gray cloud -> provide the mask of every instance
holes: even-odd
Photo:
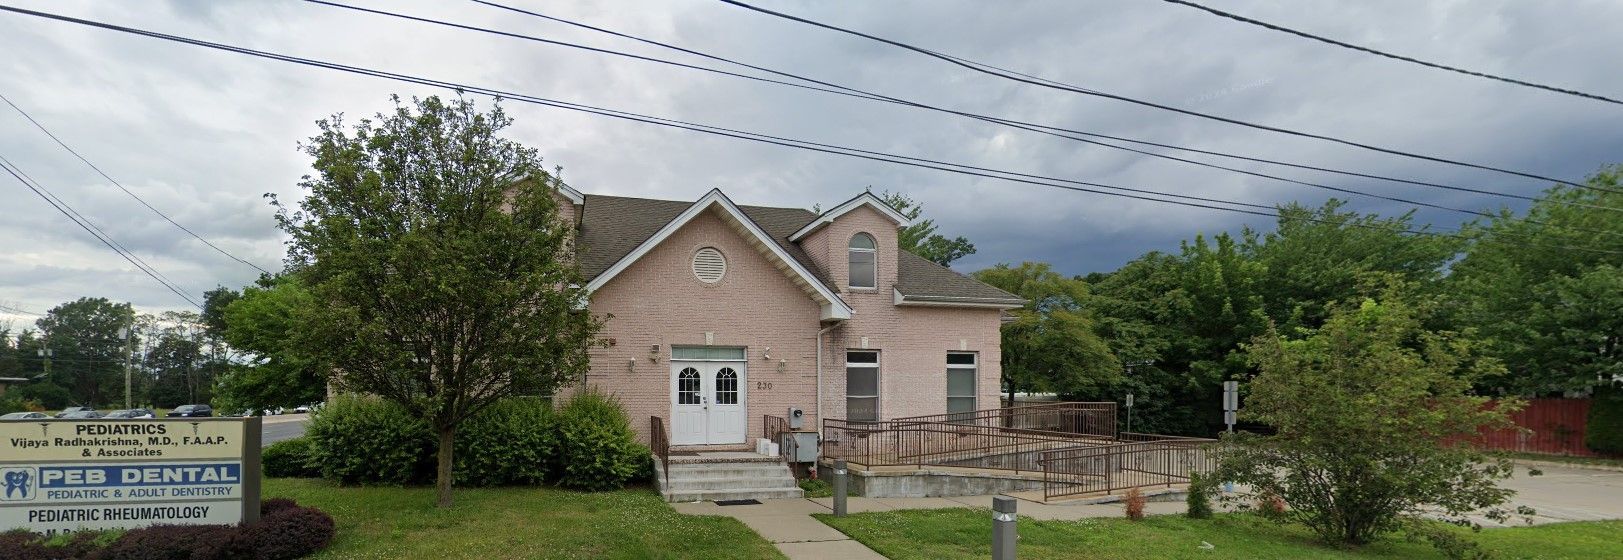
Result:
[[[1092,0],[1080,2],[767,3],[774,7],[1070,83],[1220,114],[1422,152],[1575,179],[1621,158],[1623,112],[1603,104],[1424,69],[1315,44],[1160,3]],[[1137,156],[958,118],[292,2],[97,3],[28,1],[23,6],[280,52],[805,139],[1054,176],[1258,203],[1321,203],[1331,193]],[[294,200],[308,161],[294,146],[314,132],[313,121],[340,112],[353,119],[390,108],[387,94],[426,95],[444,92],[2,14],[0,56],[1,90],[134,192],[224,248],[266,267],[279,265],[282,245],[262,193]],[[1148,250],[1170,251],[1193,234],[1269,225],[1266,219],[1022,185],[754,144],[509,102],[514,137],[536,147],[571,183],[588,192],[687,199],[719,186],[744,203],[807,206],[841,201],[862,188],[905,191],[924,203],[945,233],[970,236],[982,250],[957,267],[966,271],[1000,262],[1044,259],[1068,274],[1110,270]],[[891,48],[706,1],[545,4],[512,0],[526,7],[879,92],[961,109],[1156,141],[1530,194],[1545,187],[1537,182],[1364,152],[999,80]],[[1610,24],[1623,19],[1623,5],[1595,0],[1554,7],[1510,0],[1427,3],[1316,1],[1281,4],[1247,1],[1218,2],[1223,8],[1400,53],[1607,94],[1623,94],[1623,75],[1609,70],[1623,43]],[[0,188],[0,299],[37,312],[77,294],[105,296],[156,311],[185,305],[16,185]],[[207,248],[146,211],[8,111],[0,111],[0,151],[191,292],[248,283],[258,273]],[[356,3],[665,57],[675,54],[469,3]],[[1269,170],[1293,177],[1467,208],[1496,208],[1505,200],[1293,171]],[[1355,209],[1398,214],[1404,205],[1354,198]],[[1466,217],[1426,210],[1420,220],[1451,228]]]

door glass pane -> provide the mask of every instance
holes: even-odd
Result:
[[[735,405],[739,403],[739,381],[737,373],[731,368],[725,367],[719,370],[716,377],[716,404]]]
[[[682,369],[678,376],[677,398],[678,404],[701,404],[700,397],[700,391],[701,381],[699,372],[695,369],[690,367]]]
[[[947,363],[950,365],[974,365],[976,355],[973,353],[965,353],[955,352],[947,354]]]
[[[975,370],[969,369],[953,369],[947,371],[947,395],[950,397],[971,397],[975,396]]]
[[[947,413],[958,413],[973,412],[975,409],[975,397],[949,397],[947,400]],[[952,418],[953,421],[962,420],[959,418]]]
[[[855,421],[877,421],[877,405],[878,401],[877,397],[847,397],[847,419]]]
[[[878,364],[878,351],[847,351],[846,362],[853,363]]]
[[[847,367],[847,394],[851,396],[878,396],[878,368],[872,367]]]

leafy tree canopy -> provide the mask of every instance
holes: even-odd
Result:
[[[302,146],[317,172],[300,183],[306,192],[296,213],[279,205],[278,224],[291,236],[289,260],[316,302],[303,317],[299,344],[341,373],[336,380],[343,388],[392,400],[430,423],[438,437],[438,505],[450,506],[454,439],[457,425],[499,399],[519,392],[548,393],[587,370],[587,347],[595,343],[600,320],[575,308],[587,295],[570,249],[572,229],[559,217],[554,197],[559,181],[542,169],[536,151],[499,135],[512,122],[498,105],[482,114],[471,101],[428,98],[402,105],[397,97],[395,111],[349,127],[338,117],[318,122],[320,133]]]
[[[964,237],[960,236],[951,239],[936,233],[938,227],[932,219],[919,219],[923,211],[922,205],[900,192],[894,193],[887,191],[880,196],[881,200],[911,220],[912,225],[899,229],[898,242],[901,249],[908,251],[944,266],[949,266],[952,262],[976,252],[974,245]]]

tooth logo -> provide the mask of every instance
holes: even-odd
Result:
[[[36,475],[35,469],[31,468],[10,468],[0,469],[0,495],[0,501],[25,501],[34,499]]]

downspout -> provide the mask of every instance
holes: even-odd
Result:
[[[816,430],[818,434],[819,443],[823,438],[822,430],[824,417],[823,408],[823,335],[844,324],[842,320],[818,331],[816,337],[816,384],[817,384],[815,409],[817,422]]]

